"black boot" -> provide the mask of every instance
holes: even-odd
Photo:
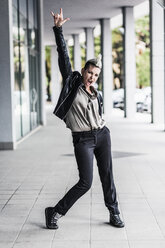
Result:
[[[62,215],[56,212],[55,213],[54,207],[49,207],[45,209],[46,226],[48,229],[58,229],[58,225],[57,223],[58,219],[62,217]]]
[[[122,226],[123,228],[125,224],[124,223],[120,218],[119,214],[113,214],[110,210],[110,224],[116,227],[122,228]]]

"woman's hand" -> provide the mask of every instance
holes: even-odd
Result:
[[[53,14],[55,13],[51,11],[51,13],[54,19],[54,24],[56,27],[60,27],[66,22],[71,19],[69,18],[67,18],[63,19],[63,11],[61,7],[60,9],[60,14],[56,13],[58,14]]]

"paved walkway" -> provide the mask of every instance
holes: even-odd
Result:
[[[111,131],[113,156],[114,173],[121,213],[126,225],[125,228],[118,229],[108,225],[109,214],[104,205],[100,181],[99,181],[96,164],[94,167],[94,180],[91,190],[78,201],[71,209],[66,216],[60,220],[60,227],[57,231],[45,229],[44,209],[48,206],[53,206],[78,179],[76,164],[73,154],[72,142],[70,131],[65,128],[65,125],[52,115],[52,110],[49,105],[48,112],[48,125],[40,129],[35,133],[23,142],[19,144],[17,150],[13,151],[0,151],[0,247],[5,248],[108,248],[165,248],[165,133],[155,126],[148,123],[144,123],[142,115],[137,115],[141,118],[134,121],[128,121],[115,112],[110,123],[108,125]]]

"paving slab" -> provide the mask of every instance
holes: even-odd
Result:
[[[111,247],[116,248],[129,248],[129,246],[128,241],[122,240],[124,241],[118,240],[102,240],[100,241],[92,241],[91,244],[91,248],[102,248],[100,247],[107,248]]]
[[[149,115],[137,114],[134,120],[123,119],[123,113],[119,110],[114,110],[112,114],[111,122],[106,123],[110,130],[112,141],[113,168],[115,181],[121,216],[125,223],[125,228],[118,229],[109,225],[109,213],[104,204],[103,194],[97,167],[95,159],[94,162],[94,177],[91,189],[79,200],[75,204],[59,222],[60,226],[59,230],[48,230],[45,226],[45,222],[44,209],[48,206],[54,206],[63,196],[78,180],[78,172],[74,154],[71,135],[69,130],[65,128],[65,124],[56,118],[52,113],[53,107],[50,105],[47,106],[47,125],[41,128],[35,133],[27,139],[20,143],[15,151],[0,151],[0,247],[7,248],[66,248],[105,248],[109,247],[118,248],[165,248],[165,176],[164,178],[165,169],[164,163],[165,159],[165,133],[158,126],[149,123]]]
[[[52,245],[52,248],[90,248],[90,244],[89,241],[84,240],[80,241],[79,240],[73,241],[61,241],[55,240]]]
[[[135,240],[136,241],[130,241],[129,244],[130,246],[128,247],[133,248],[165,248],[165,241],[163,240],[143,240],[139,241]]]

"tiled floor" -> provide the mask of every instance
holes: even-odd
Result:
[[[111,122],[107,124],[111,131],[114,174],[117,189],[121,215],[125,222],[125,228],[119,229],[113,227],[108,224],[109,217],[108,212],[104,205],[103,197],[96,164],[94,164],[94,179],[92,187],[90,191],[80,199],[60,221],[60,227],[57,231],[45,229],[44,209],[48,206],[53,206],[77,180],[78,176],[75,159],[73,153],[72,141],[70,131],[65,128],[65,125],[52,115],[52,109],[50,105],[48,108],[48,125],[40,129],[35,133],[23,142],[19,144],[17,150],[13,151],[0,151],[0,247],[5,248],[107,248],[165,248],[165,133],[158,127],[149,123],[149,117],[140,115],[134,120],[127,120],[122,117],[120,111],[114,111]]]

